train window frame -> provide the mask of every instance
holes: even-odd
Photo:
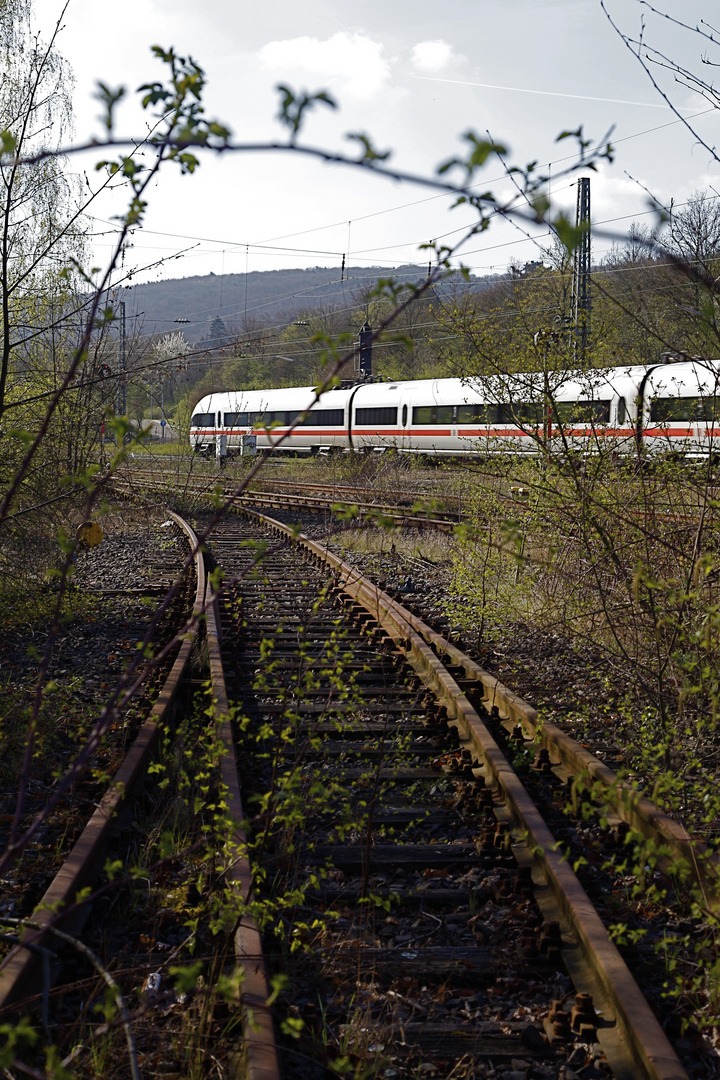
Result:
[[[333,409],[319,409],[309,411],[305,418],[300,421],[298,426],[339,427],[344,428],[345,424],[345,412],[344,408],[335,408]]]
[[[458,426],[473,425],[481,425],[488,426],[499,422],[500,409],[498,405],[487,403],[465,403],[454,406],[454,421]],[[463,410],[471,410],[475,415],[464,415]]]
[[[446,426],[451,425],[455,422],[455,406],[449,405],[440,405],[435,404],[431,405],[413,406],[412,419],[412,425],[415,426],[421,425],[425,426],[430,425]]]
[[[591,398],[565,402],[553,402],[553,422],[560,426],[588,426],[593,427],[610,423],[611,407],[611,399],[599,399]]]
[[[542,402],[526,402],[514,401],[499,404],[498,408],[499,422],[514,425],[519,427],[538,428],[546,422],[547,408]]]
[[[215,413],[199,413],[192,416],[191,421],[191,427],[196,428],[215,428]]]
[[[246,411],[244,412],[224,412],[224,427],[231,428],[249,427],[250,414]]]
[[[714,423],[720,420],[720,395],[687,395],[664,397],[656,396],[650,400],[650,423],[657,424],[690,423]]]
[[[368,407],[359,407],[355,409],[354,424],[357,427],[376,427],[380,425],[398,426],[398,406],[370,406]]]

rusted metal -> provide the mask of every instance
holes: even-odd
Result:
[[[699,839],[691,835],[682,823],[665,813],[554,723],[540,718],[534,708],[464,653],[395,600],[383,594],[383,602],[430,644],[455,667],[462,668],[467,678],[476,682],[483,687],[483,707],[489,712],[495,707],[502,719],[518,725],[549,754],[552,763],[564,765],[573,776],[588,779],[599,786],[619,817],[641,835],[652,840],[660,840],[670,851],[670,858],[665,858],[666,865],[676,873],[691,875],[702,890],[705,904],[710,909],[720,907],[720,859]]]
[[[599,786],[618,816],[639,834],[651,840],[659,840],[669,849],[671,858],[665,858],[665,865],[681,876],[686,873],[695,880],[702,891],[705,904],[710,910],[720,907],[720,858],[698,838],[691,835],[683,824],[660,809],[554,723],[540,718],[532,706],[414,614],[317,542],[301,537],[303,543],[336,570],[344,582],[357,583],[367,601],[399,619],[398,625],[410,627],[455,667],[463,669],[467,678],[483,687],[483,707],[489,712],[496,708],[500,717],[520,727],[550,755],[551,762],[564,765],[574,777],[588,779]],[[282,523],[275,523],[287,532]]]
[[[243,1013],[243,1029],[244,1041],[241,1074],[248,1080],[279,1080],[280,1072],[271,1011],[268,1005],[269,991],[260,933],[255,921],[247,915],[241,915],[234,940],[236,962],[244,976],[240,992],[240,1001]],[[221,654],[220,618],[217,595],[206,608],[207,637],[213,701],[217,716],[222,719],[220,735],[224,750],[220,764],[225,803],[232,828],[229,849],[229,862],[224,878],[242,906],[247,899],[252,885],[252,871],[247,850],[247,839],[242,824],[245,817],[242,803],[233,735]]]
[[[345,503],[341,498],[331,499],[313,495],[296,495],[258,491],[247,491],[232,497],[233,484],[222,488],[217,477],[193,480],[184,480],[183,485],[185,490],[209,499],[216,499],[219,490],[222,498],[231,498],[235,506],[262,507],[269,509],[282,509],[303,507],[316,512],[332,512],[333,508]],[[352,499],[347,499],[348,504],[358,511],[360,517],[366,519],[375,515],[403,527],[451,531],[458,522],[450,511],[445,517],[430,517],[423,513],[415,513],[405,508],[376,503],[359,503]],[[131,481],[139,480],[143,490],[167,491],[167,483],[152,477],[131,473],[123,478],[114,478],[112,482],[115,490],[131,493]]]
[[[76,896],[96,874],[101,862],[108,837],[122,806],[138,781],[144,774],[158,740],[160,729],[172,705],[183,673],[194,644],[194,631],[184,638],[164,686],[101,802],[42,898],[31,918],[31,922],[45,926],[51,922],[76,932],[83,926],[89,915],[88,905],[75,906]],[[21,945],[12,949],[0,968],[0,1012],[15,1006],[32,992],[38,977],[40,964],[37,954]],[[189,525],[175,514],[170,514],[174,521],[184,531],[195,554],[196,590],[193,613],[198,618],[204,603],[206,581],[203,561],[199,551],[197,538]],[[38,945],[41,941],[45,931],[34,930],[26,934],[28,943]],[[65,909],[70,909],[67,915],[62,914]]]
[[[534,879],[551,891],[572,939],[565,938],[565,953],[580,945],[584,978],[581,993],[591,989],[593,1000],[605,1004],[605,1026],[597,1034],[618,1076],[644,1077],[648,1080],[687,1080],[686,1073],[655,1016],[607,932],[590,899],[561,853],[555,840],[530,797],[470,701],[418,631],[411,616],[379,588],[317,542],[302,536],[293,538],[334,571],[344,591],[369,610],[417,672],[424,684],[436,694],[450,718],[454,719],[482,765],[486,781],[499,792],[535,867]],[[291,528],[255,513],[280,535],[292,536]],[[521,721],[529,706],[512,694],[516,715]]]

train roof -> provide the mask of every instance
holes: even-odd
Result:
[[[691,360],[663,365],[653,369],[648,378],[648,393],[657,396],[671,396],[720,395],[720,360]]]
[[[351,396],[357,406],[376,407],[397,402],[448,405],[475,402],[532,399],[544,393],[547,385],[543,372],[458,377],[362,383],[326,391],[320,399],[319,406],[343,408]],[[623,366],[585,371],[548,372],[550,390],[558,401],[623,396],[629,401],[636,397],[642,383],[646,379],[649,392],[655,395],[687,393],[720,394],[720,359],[677,361],[659,364]],[[315,386],[301,386],[259,390],[236,390],[208,395],[198,402],[194,411],[290,410],[307,409],[315,402]]]

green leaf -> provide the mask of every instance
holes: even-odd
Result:
[[[271,992],[267,1000],[267,1005],[272,1006],[279,996],[288,986],[290,982],[289,978],[286,974],[280,973],[272,976],[271,981]]]
[[[112,132],[114,121],[114,110],[115,106],[124,96],[126,92],[124,87],[119,87],[113,90],[101,81],[97,81],[94,97],[104,106],[104,112],[101,119],[109,134]]]
[[[169,971],[170,975],[175,976],[175,987],[181,993],[188,993],[192,991],[196,988],[198,978],[202,972],[203,966],[203,961],[198,961],[190,965],[181,967],[170,966]]]
[[[571,254],[577,248],[585,234],[587,233],[589,226],[585,225],[577,226],[572,223],[562,214],[552,221],[552,226],[558,237],[567,250]]]
[[[281,97],[280,106],[277,116],[281,123],[288,127],[290,131],[290,142],[293,143],[304,121],[306,112],[311,109],[317,104],[324,104],[331,108],[337,108],[336,101],[325,91],[321,91],[314,94],[308,94],[305,90],[297,93],[286,85],[280,84],[275,87]]]
[[[14,154],[16,149],[17,143],[15,137],[7,130],[0,131],[0,154]]]
[[[353,140],[359,143],[362,150],[362,153],[359,159],[363,164],[371,164],[377,161],[386,161],[391,157],[392,151],[388,150],[382,152],[375,149],[367,135],[361,132],[347,133],[344,137],[349,140]]]

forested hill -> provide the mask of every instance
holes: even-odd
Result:
[[[182,327],[188,341],[195,342],[207,337],[212,320],[219,316],[228,326],[248,323],[255,327],[273,324],[280,314],[291,314],[326,306],[357,305],[361,293],[382,277],[392,276],[400,280],[422,281],[423,270],[416,265],[392,270],[376,267],[346,267],[342,282],[340,268],[295,269],[253,272],[246,274],[210,275],[173,279],[134,286],[128,298],[128,315],[144,313],[137,321],[146,333],[167,332],[180,329],[176,321],[188,319],[189,323]]]
[[[228,327],[248,325],[257,328],[275,324],[279,315],[299,313],[326,306],[357,307],[364,292],[380,278],[391,276],[399,281],[422,282],[427,271],[425,267],[409,265],[400,268],[364,267],[346,267],[342,281],[340,268],[324,267],[252,272],[248,274],[209,275],[172,279],[133,286],[125,295],[128,317],[137,317],[136,328],[146,333],[163,333],[180,329],[179,320],[187,339],[193,343],[207,338],[211,322],[219,316]]]

